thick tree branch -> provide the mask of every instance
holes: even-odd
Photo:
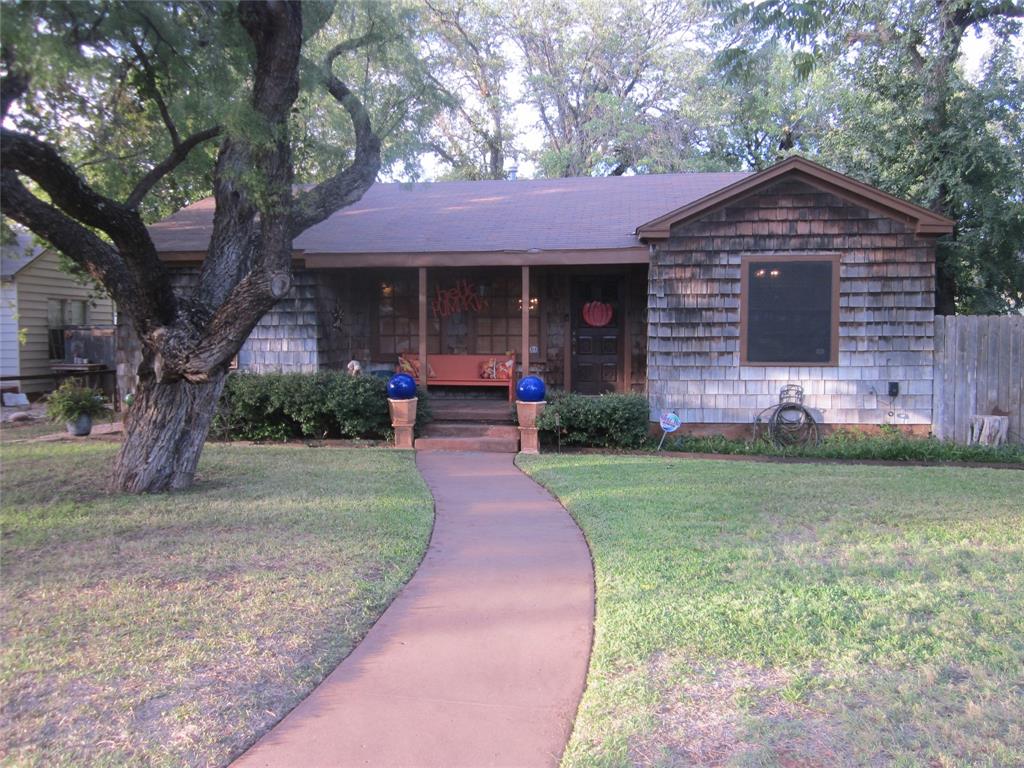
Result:
[[[323,75],[325,87],[335,100],[339,102],[348,113],[353,125],[356,141],[354,158],[350,166],[308,191],[296,196],[293,205],[290,230],[293,238],[325,219],[337,210],[358,201],[375,180],[381,164],[380,154],[381,142],[373,130],[368,112],[362,103],[341,80],[332,73],[333,62],[340,55],[381,38],[372,32],[359,38],[344,42],[331,49],[326,56]]]
[[[42,237],[84,269],[98,282],[103,285],[122,311],[129,317],[142,334],[147,334],[152,330],[154,321],[166,314],[173,315],[173,293],[162,298],[172,303],[169,308],[162,305],[154,306],[150,302],[152,291],[141,285],[114,248],[57,208],[39,199],[24,186],[15,171],[4,168],[0,185],[0,202],[5,214]]]
[[[974,6],[966,7],[955,14],[955,21],[962,30],[966,30],[968,27],[998,18],[1024,18],[1024,4],[1007,0],[984,6]]]
[[[228,363],[247,338],[258,321],[273,305],[287,294],[291,287],[291,277],[289,273],[254,270],[237,284],[203,329],[202,337],[197,344],[187,346],[187,356],[178,362],[176,367],[179,373],[189,381],[200,382],[208,380],[210,374]]]
[[[5,169],[22,173],[35,181],[47,194],[56,206],[68,216],[105,233],[110,237],[129,270],[133,273],[143,295],[139,298],[161,322],[170,322],[174,314],[175,305],[164,265],[159,259],[149,234],[138,213],[96,192],[61,158],[53,147],[33,137],[3,128],[0,132],[0,163]]]
[[[198,132],[175,144],[174,148],[167,158],[148,172],[135,186],[125,203],[125,208],[136,209],[155,184],[186,160],[192,149],[201,144],[220,135],[222,131],[221,126],[215,126],[202,131]]]

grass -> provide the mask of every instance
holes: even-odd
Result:
[[[1024,473],[1016,470],[825,465],[789,465],[594,455],[520,457],[519,464],[560,498],[585,531],[596,564],[597,624],[587,688],[563,763],[566,768],[625,766],[1012,766],[1024,764]]]
[[[6,422],[0,425],[0,443],[20,442],[30,440],[42,436],[65,431],[64,424],[55,424],[47,419],[28,422],[16,422],[12,423]]]
[[[103,474],[117,446],[108,443],[8,444],[3,445],[3,614],[0,623],[0,684],[4,692],[0,763],[12,765],[224,765],[286,713],[350,651],[412,573],[424,552],[432,523],[432,503],[409,455],[385,450],[317,450],[289,447],[207,446],[194,490],[174,495],[108,496],[101,489]]]

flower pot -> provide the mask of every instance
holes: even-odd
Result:
[[[388,402],[392,423],[395,433],[395,447],[402,449],[413,449],[413,430],[416,419],[418,398],[404,399],[393,399],[389,398]]]
[[[526,402],[521,400],[517,400],[516,404],[519,427],[536,428],[536,420],[546,405],[546,401],[534,402]]]
[[[74,421],[70,421],[66,422],[66,428],[68,433],[74,436],[88,436],[91,432],[92,424],[92,420],[91,416],[87,414],[82,414]]]

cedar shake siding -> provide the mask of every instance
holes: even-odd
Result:
[[[668,239],[659,243],[651,256],[648,284],[648,392],[653,420],[665,409],[676,410],[688,424],[750,424],[760,411],[778,402],[779,389],[789,383],[804,387],[805,403],[820,421],[829,424],[871,424],[924,425],[931,424],[935,285],[934,238],[916,236],[911,226],[853,204],[801,181],[780,180],[715,211],[672,225]],[[839,257],[838,364],[829,365],[741,365],[741,263],[746,256],[793,256]],[[901,395],[892,403],[887,395],[889,382],[899,382]]]

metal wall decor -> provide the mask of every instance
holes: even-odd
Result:
[[[446,289],[436,288],[436,295],[431,304],[433,313],[435,318],[445,318],[461,312],[470,312],[479,313],[488,307],[488,301],[481,296],[474,282],[463,279],[451,288]]]

